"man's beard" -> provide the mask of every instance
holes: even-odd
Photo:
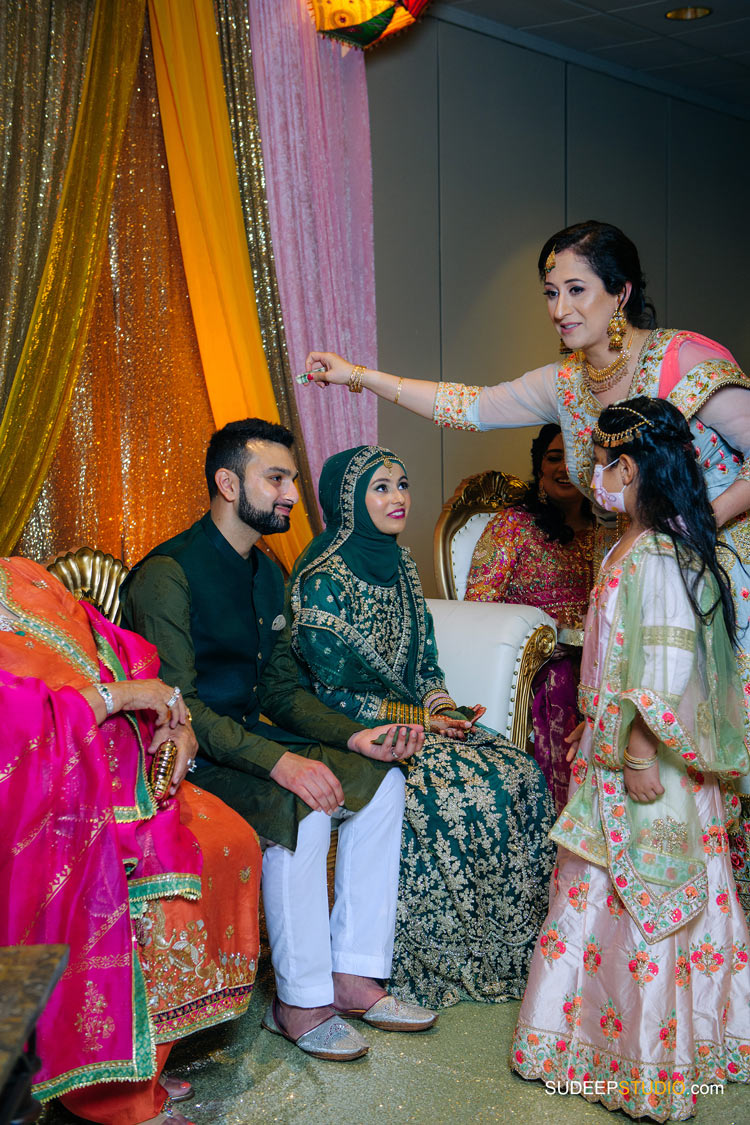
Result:
[[[274,510],[267,512],[260,510],[250,503],[243,489],[240,494],[237,512],[239,519],[261,535],[281,533],[288,531],[290,526],[290,516],[277,514]]]

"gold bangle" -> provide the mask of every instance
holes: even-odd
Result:
[[[627,751],[624,754],[624,763],[627,767],[636,771],[646,770],[652,767],[658,760],[656,755],[649,759],[630,756]]]
[[[351,393],[361,393],[363,389],[363,379],[365,371],[365,367],[358,365],[353,368],[348,381],[348,388]]]
[[[398,404],[401,393],[403,381],[403,377],[399,377],[398,385],[395,397],[392,404],[396,405]]]

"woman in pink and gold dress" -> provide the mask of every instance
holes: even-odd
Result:
[[[523,501],[498,513],[489,522],[475,548],[465,599],[537,606],[552,616],[560,628],[581,630],[593,577],[594,524],[589,503],[568,478],[560,426],[550,423],[542,427],[532,444],[532,479]],[[567,800],[570,771],[566,758],[568,747],[564,739],[580,720],[577,707],[580,649],[560,644],[552,658],[537,674],[533,686],[534,757],[542,769],[559,815]]]
[[[258,958],[258,903],[261,857],[257,836],[245,821],[215,797],[182,780],[197,746],[180,693],[156,678],[160,662],[155,648],[137,635],[112,624],[92,607],[75,600],[55,577],[29,559],[0,559],[0,902],[0,945],[56,943],[68,945],[70,961],[37,1025],[37,1049],[42,1061],[33,1092],[42,1102],[57,1097],[80,1118],[106,1125],[157,1125],[188,1122],[168,1102],[191,1096],[188,1084],[161,1075],[173,1041],[244,1013],[250,1001]],[[177,759],[169,792],[158,804],[146,777],[152,753],[167,738],[177,743]]]

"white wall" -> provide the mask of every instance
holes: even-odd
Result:
[[[380,367],[406,376],[484,384],[511,378],[556,357],[558,341],[544,310],[536,269],[538,250],[551,233],[568,224],[593,217],[620,225],[638,245],[660,324],[700,331],[726,344],[746,366],[750,363],[750,318],[745,314],[744,275],[750,248],[746,219],[750,165],[750,123],[468,29],[427,18],[402,38],[367,55],[373,158],[376,268]],[[413,489],[414,513],[402,540],[412,548],[428,595],[435,593],[432,571],[432,531],[443,502],[463,477],[491,466],[528,476],[531,429],[478,435],[444,431],[389,404],[380,403],[379,439],[406,457]]]

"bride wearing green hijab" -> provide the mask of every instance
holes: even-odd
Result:
[[[318,488],[327,527],[299,557],[289,582],[293,646],[303,682],[327,704],[362,723],[420,722],[427,732],[421,757],[408,772],[392,983],[406,999],[436,1007],[464,1000],[499,1001],[522,996],[537,932],[545,915],[553,853],[548,837],[554,815],[544,778],[534,760],[498,735],[474,725],[485,709],[471,707],[471,719],[458,713],[439,666],[433,627],[414,562],[396,540],[409,514],[410,498],[405,466],[391,451],[375,446],[358,446],[327,459]]]

